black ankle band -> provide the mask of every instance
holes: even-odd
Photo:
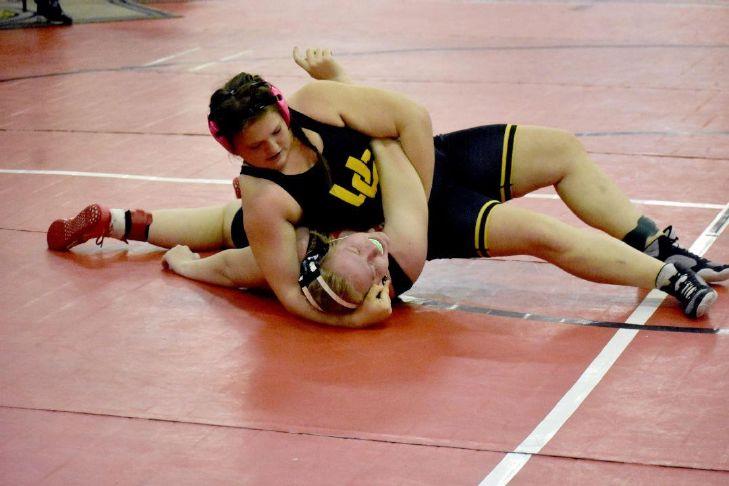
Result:
[[[133,210],[125,210],[125,226],[124,241],[130,240],[139,241],[148,241],[150,228],[153,221],[153,217],[152,213],[139,209]]]
[[[641,216],[638,221],[637,226],[626,235],[622,240],[624,242],[630,246],[640,251],[645,250],[647,241],[658,232],[658,228],[654,222],[645,216]]]
[[[126,210],[125,213],[125,228],[123,241],[127,241],[128,240],[129,232],[132,226],[132,223],[131,210]]]

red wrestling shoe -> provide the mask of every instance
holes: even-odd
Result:
[[[83,209],[77,216],[71,219],[54,221],[50,226],[47,233],[47,243],[49,249],[59,251],[66,251],[75,246],[83,243],[92,238],[96,238],[96,244],[101,245],[105,236],[107,236],[111,220],[111,215],[109,209],[98,204],[92,204]]]
[[[241,192],[239,178],[237,177],[235,178],[234,178],[232,182],[233,186],[236,196],[237,199],[241,199]]]

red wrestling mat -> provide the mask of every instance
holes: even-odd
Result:
[[[726,434],[725,425],[729,420],[725,397],[729,396],[729,384],[724,378],[729,370],[727,340],[710,336],[653,332],[644,332],[639,334],[599,386],[543,452],[552,455],[574,457],[592,457],[613,461],[650,464],[685,468],[726,471],[729,467],[726,451]]]
[[[399,309],[391,324],[367,331],[355,332],[311,326],[288,316],[272,299],[186,281],[162,271],[154,255],[113,250],[60,256],[46,252],[39,243],[40,235],[27,234],[23,247],[14,246],[13,260],[44,259],[45,271],[18,284],[17,278],[25,266],[9,264],[9,278],[3,286],[3,305],[11,317],[3,325],[2,383],[5,406],[210,424],[484,450],[509,450],[577,377],[610,335],[611,330],[562,326],[536,326],[511,319],[497,319],[468,313],[431,311],[417,307]],[[23,295],[37,296],[30,304]]]
[[[295,482],[301,484],[388,483],[453,484],[462,482],[477,483],[481,478],[483,468],[496,465],[501,455],[497,453],[445,448],[415,446],[384,442],[361,441],[309,435],[292,434],[224,427],[100,416],[3,408],[0,412],[0,465],[3,470],[3,480],[10,484],[24,484],[51,481],[55,483],[78,483],[80,477],[88,484],[107,482],[110,477],[123,478],[123,483],[177,484],[213,483],[238,484],[278,484]],[[32,453],[34,461],[27,461]]]
[[[91,202],[150,209],[223,204],[233,197],[229,182],[239,169],[208,135],[205,119],[210,91],[240,69],[262,73],[286,92],[304,83],[305,75],[290,59],[291,46],[330,45],[356,81],[401,91],[430,108],[436,132],[498,122],[557,126],[577,133],[596,160],[634,200],[659,201],[640,206],[662,225],[673,224],[686,246],[698,238],[728,201],[729,173],[728,64],[720,62],[729,46],[729,8],[716,2],[649,3],[541,2],[381,2],[210,2],[157,4],[178,17],[161,22],[145,21],[0,32],[0,242],[5,250],[0,255],[0,476],[7,484],[65,483],[398,484],[477,484],[495,470],[559,403],[645,297],[645,291],[586,283],[534,258],[433,262],[409,295],[426,303],[402,305],[386,325],[356,332],[316,327],[290,317],[268,296],[201,285],[162,271],[158,249],[106,240],[102,250],[89,243],[65,255],[45,250],[45,230],[52,219],[70,216]],[[729,294],[725,283],[708,318],[686,320],[672,300],[666,300],[550,441],[515,471],[511,484],[726,484],[729,444],[726,433]],[[560,201],[532,197],[515,203],[581,225]],[[729,261],[729,237],[723,232],[707,251],[714,260]]]

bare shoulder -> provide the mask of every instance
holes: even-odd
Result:
[[[341,97],[342,83],[321,80],[317,80],[308,83],[287,98],[288,104],[294,109],[314,119],[324,123],[336,126],[343,126],[344,122],[339,113],[339,104],[336,100]]]
[[[244,210],[244,221],[259,221],[264,224],[273,220],[282,218],[294,224],[301,220],[303,212],[300,206],[293,197],[280,186],[272,181],[242,175],[241,180],[242,203]]]

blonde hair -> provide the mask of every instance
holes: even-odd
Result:
[[[331,290],[343,299],[348,302],[361,304],[365,297],[358,293],[344,277],[325,268],[326,263],[331,254],[328,251],[320,264],[320,274]],[[334,300],[316,280],[307,287],[313,299],[323,312],[339,314],[352,312],[357,309],[347,308]],[[325,242],[329,245],[329,250],[333,249],[336,245],[336,240],[314,231],[310,231],[310,237],[315,237]]]

